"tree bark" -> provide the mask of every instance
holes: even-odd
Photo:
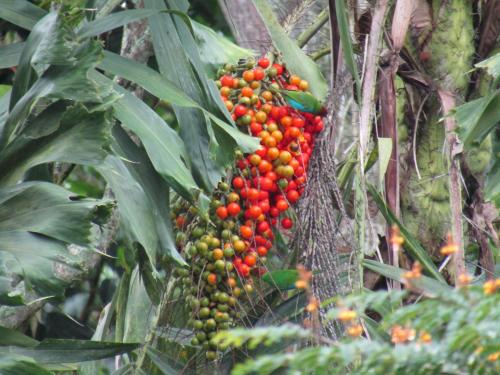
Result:
[[[219,0],[219,4],[236,41],[240,46],[252,49],[258,53],[263,54],[267,52],[272,44],[272,40],[262,19],[253,2],[249,0]]]

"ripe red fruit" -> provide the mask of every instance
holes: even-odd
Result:
[[[259,256],[263,257],[267,255],[268,251],[266,247],[264,246],[260,246],[258,247],[257,248],[257,252]]]
[[[270,226],[268,222],[266,221],[262,221],[262,222],[258,224],[257,229],[259,233],[263,233],[270,229]]]
[[[234,110],[234,114],[238,117],[239,117],[243,116],[247,114],[247,108],[243,105],[239,104],[241,105],[237,105]]]
[[[217,275],[213,273],[210,273],[207,278],[207,282],[212,285],[216,285],[217,283]]]
[[[233,180],[233,185],[236,189],[240,189],[244,187],[244,182],[243,178],[239,177],[235,177]]]
[[[287,200],[291,203],[295,203],[299,200],[300,196],[300,195],[297,190],[289,190],[286,195],[287,196]]]
[[[244,259],[244,263],[248,266],[251,267],[255,266],[256,262],[256,257],[254,255],[250,254],[248,255],[246,255]]]
[[[255,205],[252,205],[248,210],[248,211],[250,218],[256,219],[262,214],[262,210],[259,206]]]
[[[270,63],[270,60],[268,58],[264,57],[263,56],[260,60],[259,58],[258,65],[261,67],[265,69],[269,67]]]
[[[288,208],[289,207],[287,202],[283,199],[282,199],[276,202],[276,208],[280,211],[282,212],[287,210]]]
[[[257,135],[263,130],[263,128],[261,124],[256,122],[252,122],[250,125],[250,130],[252,134],[252,135],[256,136]]]
[[[232,216],[236,216],[240,213],[241,209],[239,204],[234,202],[232,202],[227,206],[227,210],[228,214]]]
[[[225,75],[221,77],[220,81],[222,86],[225,87],[233,87],[233,79],[232,77],[228,75]]]
[[[228,215],[228,211],[226,207],[222,206],[221,206],[216,209],[216,215],[222,220],[226,219]]]
[[[270,209],[270,205],[268,201],[269,200],[264,200],[260,202],[259,201],[259,206],[264,214],[268,213]]]
[[[253,235],[253,231],[249,226],[243,225],[241,226],[240,227],[240,233],[244,239],[250,239]]]
[[[264,70],[258,67],[254,69],[254,80],[260,81],[260,80],[264,79],[265,75],[265,74]]]
[[[286,217],[282,219],[281,224],[284,229],[288,229],[292,228],[293,224],[293,221],[289,218]]]
[[[258,200],[259,196],[259,191],[255,188],[248,188],[246,191],[247,199],[251,201],[255,201]]]
[[[283,66],[279,64],[276,64],[276,63],[272,65],[276,70],[278,75],[281,75],[283,72]]]
[[[274,207],[271,207],[269,211],[269,213],[271,217],[275,217],[279,216],[280,212],[278,208]]]
[[[260,184],[260,188],[263,190],[267,191],[271,191],[273,185],[273,181],[270,178],[266,177],[261,177],[259,182]]]
[[[239,268],[238,270],[241,276],[246,277],[248,277],[250,273],[250,268],[247,264],[243,263]]]

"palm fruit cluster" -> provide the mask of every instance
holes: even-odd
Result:
[[[300,112],[289,105],[279,92],[307,92],[308,82],[288,72],[282,64],[272,63],[265,57],[256,62],[252,59],[241,61],[235,65],[228,64],[220,69],[217,84],[222,99],[239,129],[243,132],[260,138],[261,147],[253,153],[245,155],[237,149],[235,155],[236,163],[212,194],[207,219],[200,215],[197,208],[182,200],[174,207],[173,214],[177,231],[177,244],[191,269],[177,268],[176,273],[183,288],[183,292],[191,314],[189,324],[196,332],[191,344],[202,346],[206,351],[206,358],[211,361],[217,358],[217,347],[212,339],[218,331],[227,329],[240,319],[238,304],[239,298],[248,298],[253,291],[253,277],[258,277],[266,272],[266,256],[273,246],[276,230],[290,230],[294,224],[290,214],[290,206],[296,203],[302,194],[307,180],[306,171],[313,150],[315,137],[325,126],[320,115],[308,112]]]

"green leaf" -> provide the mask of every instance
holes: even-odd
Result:
[[[472,143],[481,143],[496,126],[500,120],[500,91],[499,90],[489,95],[464,104],[456,108],[455,115],[458,125],[458,131],[460,138],[464,143],[464,147],[468,147]]]
[[[372,185],[368,185],[368,189],[383,216],[389,224],[396,224],[399,228],[401,233],[405,240],[404,245],[405,249],[407,249],[411,256],[418,260],[426,271],[434,278],[440,282],[445,283],[443,276],[439,272],[428,254],[418,241],[395,216],[386,205],[381,196]]]
[[[253,51],[241,47],[233,43],[221,34],[216,32],[210,28],[198,22],[192,21],[196,42],[200,52],[200,56],[202,61],[206,67],[207,74],[211,77],[214,78],[219,67],[220,67],[227,63],[236,64],[239,59],[247,58],[255,54]]]
[[[387,264],[383,264],[377,261],[366,259],[362,263],[364,267],[369,269],[391,279],[401,282],[403,282],[403,276],[406,270],[395,267]],[[424,291],[433,294],[441,294],[449,292],[452,288],[445,283],[426,276],[422,276],[418,279],[412,280],[413,284]]]
[[[262,276],[262,280],[264,281],[273,287],[277,288],[281,290],[286,290],[295,289],[295,283],[298,279],[298,271],[294,269],[290,269],[288,270],[280,270],[268,272]]]
[[[392,138],[377,138],[378,142],[377,144],[378,148],[379,168],[379,184],[382,185],[389,162],[391,157],[392,151]]]
[[[6,355],[0,354],[0,373],[3,375],[23,375],[27,374],[46,375],[52,375],[52,373],[40,366],[31,358],[25,356],[8,354]]]
[[[28,285],[32,283],[36,291],[42,295],[49,295],[60,294],[66,283],[63,279],[54,277],[54,265],[66,265],[66,267],[77,267],[86,251],[81,250],[79,255],[73,255],[67,249],[66,244],[72,243],[84,246],[88,244],[91,238],[91,221],[103,221],[108,213],[110,202],[90,199],[81,199],[64,189],[56,185],[42,182],[31,182],[16,185],[12,188],[0,190],[0,275],[15,273],[22,277]]]
[[[179,264],[184,265],[184,261],[176,249],[170,217],[169,208],[169,188],[165,181],[156,172],[144,149],[137,146],[120,127],[116,126],[113,132],[115,143],[112,147],[118,156],[109,155],[104,164],[98,167],[98,169],[110,185],[119,204],[118,208],[120,215],[120,219],[127,229],[126,233],[132,237],[133,241],[140,243],[145,250],[152,265],[155,265],[156,255],[161,254],[167,255]]]
[[[159,115],[142,101],[138,99],[131,93],[115,84],[114,88],[119,94],[123,95],[121,99],[114,104],[115,114],[116,118],[123,123],[125,127],[133,131],[142,141],[152,163],[154,167],[177,192],[187,199],[192,199],[192,191],[199,190],[193,178],[190,171],[185,163],[187,157],[183,142],[174,130],[167,125]],[[95,72],[93,75],[99,82],[110,83],[109,79]]]
[[[345,5],[345,1],[341,0],[335,0],[336,17],[339,29],[340,39],[343,51],[343,55],[346,66],[351,74],[354,80],[356,85],[356,89],[358,100],[360,100],[361,96],[361,82],[353,50],[351,36],[348,19],[348,15],[347,10]]]
[[[84,340],[48,339],[43,341],[36,346],[31,348],[15,346],[0,347],[0,356],[5,355],[20,355],[30,357],[36,361],[43,364],[71,363],[88,361],[112,357],[119,354],[131,352],[140,346],[136,343],[119,343]]]
[[[85,38],[94,37],[106,32],[110,31],[116,28],[121,27],[127,24],[150,16],[157,13],[156,11],[144,9],[133,9],[129,10],[125,10],[113,13],[82,25],[78,32],[79,37],[83,39]]]
[[[475,65],[476,67],[486,69],[488,73],[489,74],[495,79],[499,77],[500,75],[500,53],[497,53],[491,57],[476,64]]]
[[[31,347],[35,346],[39,344],[39,342],[15,330],[0,326],[0,346],[14,346]]]
[[[174,15],[160,14],[150,17],[150,24],[155,54],[159,69],[162,75],[171,81],[195,102],[204,108],[212,110],[219,107],[212,101],[208,82],[194,38],[187,26]],[[211,137],[209,129],[210,125],[203,111],[193,108],[183,108],[174,104],[173,108],[179,124],[179,133],[186,146],[193,175],[199,186],[208,191],[212,191],[225,173],[225,165],[220,165],[211,153]],[[145,0],[145,6],[149,9],[166,10],[167,6],[163,0]],[[179,2],[168,2],[169,8],[184,11],[185,7],[178,8]],[[177,51],[171,54],[170,51]]]
[[[86,165],[100,164],[108,153],[110,141],[111,110],[90,112],[86,107],[79,105],[68,108],[66,103],[59,101],[47,107],[41,114],[30,122],[29,126],[22,130],[5,149],[0,152],[0,182],[7,184],[12,184],[21,179],[24,173],[33,166],[55,161]]]
[[[23,49],[25,48],[25,42],[20,42],[16,43],[9,44],[5,46],[0,47],[0,69],[3,69],[12,67],[17,66]]]
[[[291,73],[296,74],[309,82],[312,94],[321,102],[325,101],[328,89],[326,81],[321,72],[317,64],[308,57],[300,48],[295,41],[290,38],[279,23],[271,8],[268,4],[268,0],[254,0],[255,5],[263,19],[276,47],[281,53],[288,69]]]
[[[24,126],[28,126],[24,122],[28,114],[36,103],[38,103],[42,98],[59,99],[63,99],[83,102],[104,103],[114,100],[109,96],[111,87],[99,86],[94,82],[87,78],[88,70],[97,63],[101,49],[99,42],[95,42],[81,47],[78,63],[76,66],[50,66],[25,94],[15,105],[10,113],[4,126],[1,140],[4,146],[11,142],[22,130]],[[12,94],[14,96],[15,84]]]
[[[124,320],[124,327],[123,342],[143,342],[149,329],[151,320],[155,313],[155,308],[152,304],[147,292],[139,271],[139,267],[137,266],[132,273],[130,281],[129,293],[126,302],[126,310]]]
[[[183,371],[183,366],[167,356],[166,353],[163,353],[156,349],[149,346],[146,351],[147,355],[160,371],[165,375],[174,375],[178,374]]]
[[[31,30],[40,19],[46,15],[46,11],[28,1],[22,0],[0,0],[0,18],[5,20],[24,29]]]

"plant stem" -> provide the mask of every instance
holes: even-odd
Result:
[[[312,60],[316,61],[317,60],[324,56],[329,54],[331,52],[331,48],[330,46],[326,46],[316,51],[310,55]]]
[[[319,13],[313,23],[298,36],[296,40],[297,44],[302,48],[306,44],[308,43],[310,39],[314,36],[329,19],[329,15],[328,8]]]

